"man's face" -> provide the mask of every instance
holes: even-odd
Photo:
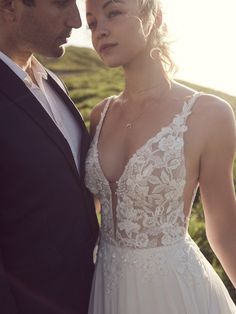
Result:
[[[35,53],[49,57],[59,57],[64,53],[64,49],[63,45],[67,42],[67,39],[70,35],[73,28],[79,28],[81,25],[81,21],[79,11],[75,0],[34,0],[34,5],[27,5],[23,4],[22,0],[15,0],[16,4],[16,19],[14,33],[15,36],[14,41],[15,49],[23,53]]]

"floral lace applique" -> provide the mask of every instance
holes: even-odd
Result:
[[[112,207],[112,195],[110,186],[101,169],[98,156],[97,144],[102,124],[108,108],[110,100],[108,100],[100,119],[93,141],[89,150],[86,162],[86,185],[100,200],[102,208],[102,220],[101,233],[103,238],[110,243],[121,247],[140,248],[148,248],[171,245],[184,238],[186,234],[187,222],[183,212],[184,206],[183,196],[185,184],[185,176],[186,174],[184,156],[184,141],[183,136],[187,129],[186,123],[187,117],[191,114],[191,110],[193,105],[200,94],[195,94],[192,98],[185,102],[183,106],[182,112],[176,115],[168,126],[162,128],[156,135],[152,137],[140,148],[135,153],[129,160],[121,177],[117,182],[117,188],[116,192],[117,204],[115,211],[116,217],[116,226],[114,226]]]

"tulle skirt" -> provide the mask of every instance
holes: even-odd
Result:
[[[221,280],[212,267],[189,236],[176,244],[171,246],[145,249],[134,249],[117,247],[101,240],[97,257],[96,268],[94,276],[89,309],[89,314],[236,314],[236,307],[229,295],[227,290]]]

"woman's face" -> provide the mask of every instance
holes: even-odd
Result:
[[[145,53],[147,45],[147,40],[148,26],[145,27],[139,17],[140,15],[139,8],[136,0],[86,0],[86,13],[88,25],[91,31],[93,46],[105,64],[112,67],[121,66],[126,66],[140,54]]]

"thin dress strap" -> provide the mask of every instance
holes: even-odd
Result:
[[[114,96],[109,96],[111,97],[107,98],[103,111],[101,113],[100,119],[98,124],[97,125],[95,134],[94,138],[94,142],[97,143],[100,133],[103,123],[104,120],[110,104],[112,100],[113,98],[114,100]]]
[[[185,100],[182,111],[180,115],[184,118],[184,122],[186,123],[187,117],[192,113],[192,109],[197,100],[203,93],[199,92],[194,93],[186,102]]]

